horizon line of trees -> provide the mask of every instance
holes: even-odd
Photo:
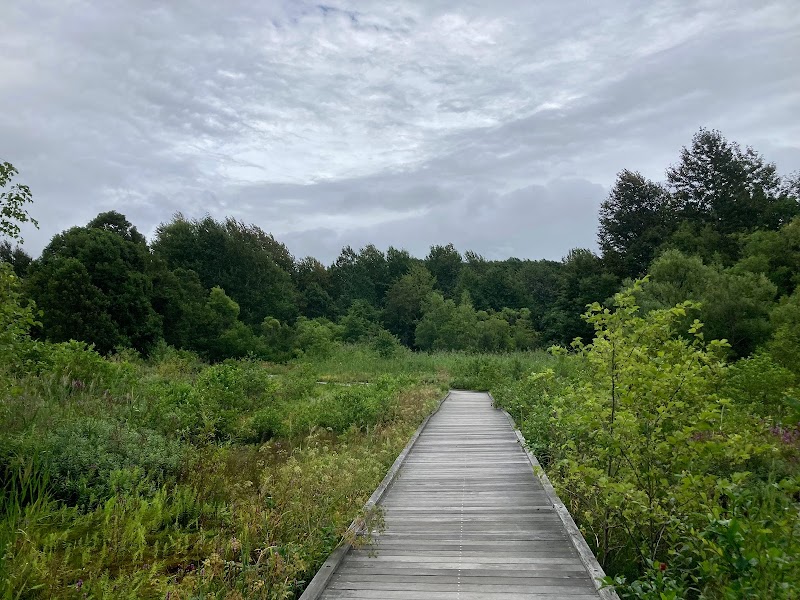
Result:
[[[296,259],[283,244],[257,226],[232,219],[188,219],[179,213],[158,228],[150,245],[122,213],[103,212],[85,226],[73,227],[55,236],[36,260],[7,241],[0,244],[0,261],[10,264],[22,282],[23,294],[42,311],[36,336],[52,341],[82,340],[107,353],[126,346],[148,354],[160,341],[197,352],[210,360],[251,355],[282,361],[300,352],[324,352],[335,342],[368,341],[386,353],[401,344],[416,350],[504,351],[569,344],[575,337],[589,338],[593,332],[580,317],[588,304],[605,301],[629,280],[651,273],[652,284],[641,306],[653,308],[688,299],[699,301],[707,335],[728,339],[736,356],[743,356],[769,341],[787,318],[774,316],[796,301],[796,289],[800,273],[800,177],[780,178],[775,167],[753,150],[728,141],[718,131],[701,129],[667,172],[664,184],[651,181],[634,171],[622,170],[601,209],[598,236],[601,256],[587,249],[572,249],[563,260],[488,260],[473,251],[462,254],[451,244],[432,246],[426,258],[414,258],[406,250],[390,247],[385,253],[371,244],[357,251],[347,245],[330,267],[311,257]]]

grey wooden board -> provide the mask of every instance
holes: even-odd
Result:
[[[373,546],[348,549],[325,586],[321,599],[470,600],[474,599],[533,600],[595,600],[601,596],[544,489],[506,416],[491,406],[491,398],[485,393],[453,391],[425,426],[378,505],[384,510],[385,530],[376,533]]]

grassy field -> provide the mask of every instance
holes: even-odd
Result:
[[[291,598],[301,589],[336,544],[419,423],[441,397],[448,384],[443,374],[423,378],[416,367],[399,368],[387,376],[378,361],[361,365],[365,352],[353,349],[344,352],[358,368],[350,371],[340,362],[334,372],[339,383],[369,380],[371,385],[318,385],[327,370],[303,362],[284,367],[239,360],[209,367],[189,354],[169,350],[147,363],[130,354],[106,360],[76,344],[32,348],[28,374],[6,374],[0,415],[5,433],[0,449],[4,471],[0,529],[3,598]]]
[[[646,320],[618,311],[618,318],[600,317],[596,342],[569,354],[565,350],[487,355],[452,353],[425,354],[399,349],[388,357],[362,345],[340,345],[328,354],[280,364],[243,360],[207,365],[188,353],[165,348],[146,361],[129,352],[106,359],[78,344],[28,344],[18,367],[3,372],[1,400],[3,492],[0,508],[2,598],[295,598],[342,536],[420,422],[450,387],[491,391],[500,404],[511,412],[622,595],[635,598],[793,598],[797,588],[800,535],[798,508],[800,438],[792,409],[795,378],[762,356],[729,365],[716,356],[714,345],[675,336],[675,318],[657,312]]]

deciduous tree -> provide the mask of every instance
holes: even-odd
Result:
[[[26,205],[32,203],[32,195],[28,186],[20,183],[9,185],[18,172],[12,164],[7,162],[0,162],[0,201],[0,236],[4,236],[22,241],[20,237],[20,225],[24,223],[29,222],[38,227],[38,222],[29,215]]]
[[[383,312],[383,321],[388,330],[397,336],[407,346],[413,346],[416,327],[423,313],[423,304],[433,290],[435,284],[435,280],[428,270],[422,265],[414,265],[409,273],[403,276],[392,285],[387,293],[385,305]]]
[[[647,179],[638,172],[624,170],[618,174],[616,182],[608,197],[601,205],[598,239],[604,261],[607,267],[620,277],[639,277],[645,274],[649,265],[655,257],[659,247],[669,238],[676,225],[668,193],[662,186]]]
[[[43,311],[42,323],[45,337],[54,341],[79,340],[95,344],[100,352],[109,352],[118,346],[131,347],[146,352],[161,335],[160,319],[151,305],[151,281],[149,277],[150,254],[144,240],[123,216],[116,213],[106,213],[94,221],[95,226],[75,227],[55,236],[44,250],[41,257],[33,263],[27,284],[30,294]],[[108,227],[96,224],[109,222],[109,215],[114,226]]]

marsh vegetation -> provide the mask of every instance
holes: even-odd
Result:
[[[297,260],[269,234],[239,221],[172,217],[149,243],[123,215],[111,211],[56,236],[35,261],[8,240],[0,248],[0,467],[0,589],[4,598],[293,598],[339,541],[408,438],[449,387],[487,390],[511,413],[621,595],[633,598],[796,598],[800,587],[800,400],[800,209],[797,177],[782,177],[754,151],[725,140],[719,132],[700,130],[661,184],[623,170],[600,211],[600,254],[576,248],[561,261],[493,260],[436,245],[423,260],[396,249],[348,248],[327,268],[312,258]],[[6,162],[0,172],[0,233],[14,241],[32,196]]]

